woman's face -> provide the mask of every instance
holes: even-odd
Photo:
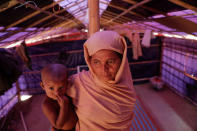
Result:
[[[90,62],[90,64],[93,70],[96,75],[100,80],[105,81],[114,80],[117,72],[118,72],[121,62],[121,60],[120,56],[115,52],[110,50],[106,50],[102,49],[104,50],[100,50],[96,52],[96,53],[92,55]]]

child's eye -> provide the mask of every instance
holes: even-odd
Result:
[[[49,87],[50,90],[54,90],[54,88],[53,87]]]
[[[61,87],[59,87],[60,90],[64,88],[62,85]]]
[[[58,91],[60,91],[65,87],[63,86],[62,86],[58,88]]]

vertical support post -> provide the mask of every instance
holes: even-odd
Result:
[[[89,27],[88,32],[89,36],[90,36],[94,33],[98,31],[99,31],[100,27],[99,11],[99,0],[88,0],[89,14],[89,25],[88,29]]]
[[[28,131],[26,123],[24,119],[24,117],[22,111],[20,111],[20,115],[24,129],[24,131]]]
[[[163,60],[163,56],[165,43],[162,41],[161,46],[160,60],[160,68],[159,77],[163,78],[162,77],[162,70]]]
[[[21,100],[20,97],[21,99],[20,89],[18,79],[16,82],[17,94],[18,98],[18,102],[22,101]]]

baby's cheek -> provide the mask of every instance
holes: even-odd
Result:
[[[60,95],[65,95],[66,93],[66,88],[65,88],[60,91]]]
[[[57,100],[57,95],[54,95],[54,99]]]

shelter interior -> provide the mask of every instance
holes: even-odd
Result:
[[[95,26],[90,25],[91,17],[91,12],[94,5],[99,4],[98,15],[99,30],[114,30],[124,37],[128,46],[128,53],[127,55],[132,76],[137,95],[148,114],[157,126],[156,130],[188,131],[197,130],[196,117],[197,119],[197,19],[197,0],[97,0],[93,1],[89,0],[1,0],[0,3],[0,124],[0,130],[28,130],[40,131],[47,130],[51,127],[43,115],[40,107],[44,93],[39,84],[40,80],[40,71],[46,64],[53,63],[62,63],[68,67],[69,75],[77,73],[84,69],[88,70],[84,57],[83,48],[83,44],[89,36],[89,30]],[[142,50],[142,55],[137,55],[132,37],[138,36],[140,43],[136,46]],[[33,117],[36,110],[38,118],[43,122],[37,123]],[[22,102],[22,98],[28,95],[34,96],[28,100]],[[21,121],[19,125],[12,121],[13,114],[16,115],[16,122]],[[31,110],[27,111],[26,106],[31,106]],[[137,125],[135,130],[141,130]],[[95,17],[93,13],[93,21]]]

